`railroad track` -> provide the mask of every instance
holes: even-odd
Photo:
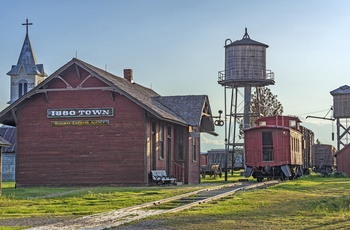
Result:
[[[257,183],[242,182],[231,184],[227,184],[204,189],[176,196],[160,200],[139,205],[121,209],[105,213],[97,214],[66,221],[45,226],[30,228],[32,230],[44,230],[48,229],[53,230],[60,229],[94,229],[94,230],[110,228],[119,226],[129,222],[142,219],[151,216],[167,213],[171,213],[190,208],[198,205],[227,197],[238,191],[259,188],[264,188],[279,183],[277,180]]]

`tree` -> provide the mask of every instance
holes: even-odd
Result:
[[[283,113],[283,108],[282,104],[278,101],[277,96],[277,95],[272,94],[271,90],[269,88],[265,87],[258,87],[256,93],[252,94],[250,112],[252,113],[256,112],[260,113],[260,117],[262,117],[280,115]],[[256,116],[255,118],[254,122],[256,120]],[[260,100],[257,99],[259,98]]]
[[[261,87],[257,88],[256,92],[252,94],[251,98],[250,111],[251,114],[255,114],[257,116],[250,116],[250,126],[254,126],[255,122],[258,118],[259,117],[265,117],[269,116],[282,115],[283,111],[283,107],[281,103],[278,101],[277,97],[278,96],[273,94],[269,88],[265,87]],[[244,133],[243,130],[243,122],[244,124],[243,118],[239,119],[238,118],[240,132],[239,133],[239,137],[242,138]]]

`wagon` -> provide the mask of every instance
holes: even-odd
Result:
[[[201,173],[203,180],[208,174],[211,178],[213,175],[215,179],[216,178],[218,174],[221,179],[222,175],[222,170],[220,166],[220,164],[214,163],[210,165],[204,165],[200,166],[200,175]]]

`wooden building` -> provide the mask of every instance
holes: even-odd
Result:
[[[312,159],[314,170],[317,171],[326,170],[331,171],[336,168],[336,159],[335,157],[336,149],[334,146],[327,144],[314,144],[313,147],[313,152],[312,157],[313,155],[313,161]]]
[[[303,146],[302,150],[303,166],[303,173],[305,174],[309,174],[311,169],[313,168],[313,153],[314,139],[314,135],[313,131],[305,127],[300,125],[300,131],[302,132],[303,136]]]
[[[344,173],[348,176],[350,176],[350,143],[343,148],[339,150],[335,153],[337,167],[337,171],[343,173]]]
[[[7,140],[0,136],[0,197],[2,194],[2,163],[1,165],[2,157],[2,148],[5,147],[9,147],[11,145]]]
[[[59,186],[64,185],[148,185],[152,183],[150,175],[150,171],[154,169],[165,169],[168,174],[176,176],[178,181],[186,184],[199,183],[200,151],[200,133],[205,132],[215,135],[209,100],[206,95],[179,96],[161,96],[151,89],[142,86],[134,82],[132,70],[124,70],[124,77],[119,77],[93,66],[78,59],[74,58],[60,68],[31,90],[0,112],[0,123],[16,127],[16,136],[17,140],[16,151],[17,155],[16,164],[16,187],[47,185]]]
[[[226,164],[226,153],[225,149],[210,149],[206,154],[206,160],[205,162],[203,158],[203,164],[201,161],[201,165],[207,165],[209,166],[213,164],[220,164],[220,167],[224,170],[225,170]],[[244,159],[243,148],[241,147],[235,147],[233,153],[232,148],[231,148],[228,153],[228,161],[227,166],[228,170],[239,170],[244,168]]]
[[[14,181],[15,179],[15,168],[16,162],[15,164],[16,156],[15,151],[16,141],[15,137],[16,129],[13,127],[7,126],[3,126],[1,127],[0,128],[0,136],[2,137],[10,143],[10,146],[3,147],[2,150],[2,181]]]
[[[339,150],[347,145],[348,141],[347,137],[350,133],[350,127],[348,123],[348,119],[350,118],[350,86],[346,85],[344,85],[340,87],[331,91],[330,94],[332,95],[333,99],[333,116],[336,121],[337,131],[336,130],[337,149]]]

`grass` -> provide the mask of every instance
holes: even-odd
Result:
[[[233,228],[242,229],[350,229],[350,178],[324,178],[313,175],[277,185],[266,189],[246,191],[237,193],[229,199],[223,199],[217,202],[207,203],[178,213],[153,217],[158,222],[159,228],[184,229],[229,229]],[[3,195],[0,199],[0,226],[2,221],[17,218],[32,218],[49,217],[53,218],[64,217],[76,217],[108,211],[161,199],[219,184],[236,182],[241,176],[237,173],[232,176],[229,173],[227,183],[224,177],[211,178],[207,177],[203,180],[201,185],[158,187],[131,187],[123,188],[119,187],[55,188],[40,187],[36,188],[14,188],[14,182],[3,182]],[[2,229],[22,229],[25,227],[0,227]],[[57,195],[51,198],[52,194]]]
[[[350,229],[350,178],[322,178],[315,175],[311,175],[293,181],[289,181],[266,189],[246,191],[237,193],[229,199],[224,199],[218,202],[201,205],[192,209],[169,215],[170,214],[148,218],[150,219],[157,219],[159,229],[171,226],[171,229],[281,229]]]
[[[131,187],[127,188],[107,187],[75,188],[61,188],[63,189],[40,187],[42,188],[21,188],[17,189],[11,188],[3,188],[3,195],[0,199],[0,221],[2,219],[24,217],[35,217],[51,215],[58,216],[79,216],[108,211],[164,198],[192,191],[200,188],[196,186],[182,186],[180,187]],[[49,194],[58,194],[64,194],[56,197],[45,197]]]

